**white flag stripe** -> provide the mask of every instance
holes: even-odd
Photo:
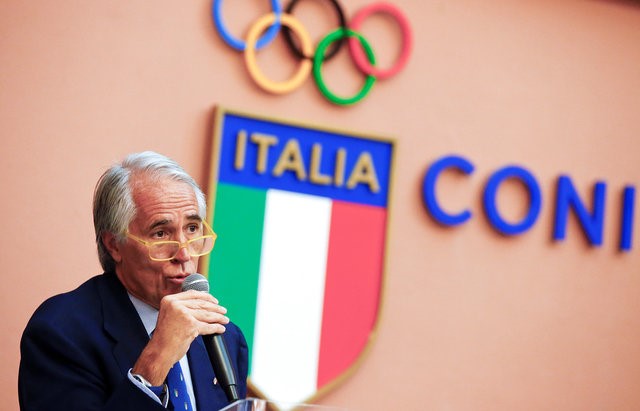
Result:
[[[317,391],[317,374],[327,255],[332,201],[325,198],[269,189],[267,193],[254,338],[251,379],[256,388],[268,394],[271,400],[296,403],[307,399]]]

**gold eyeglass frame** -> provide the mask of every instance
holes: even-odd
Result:
[[[201,220],[203,224],[211,233],[188,240],[184,242],[174,241],[176,240],[156,241],[147,241],[132,234],[127,230],[126,232],[126,236],[148,247],[149,257],[152,261],[170,261],[176,257],[182,248],[186,248],[191,257],[199,257],[210,253],[214,248],[217,235],[205,220]],[[155,258],[151,256],[151,246],[165,245],[163,244],[178,244],[178,251],[170,258]],[[191,254],[189,244],[206,238],[212,238],[213,242],[211,250],[205,253],[197,254]]]

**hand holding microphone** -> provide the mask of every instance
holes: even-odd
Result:
[[[183,292],[173,294],[165,296],[160,303],[158,320],[150,342],[141,354],[131,372],[143,375],[147,380],[156,385],[161,385],[171,367],[186,354],[193,340],[200,335],[220,334],[225,331],[224,325],[230,321],[225,315],[227,310],[218,304],[217,300],[207,292],[202,292],[190,291],[187,285],[192,283],[194,278],[203,278],[207,289],[198,289],[198,291],[207,291],[208,283],[205,277],[198,274],[190,274],[191,281],[183,283]],[[220,378],[214,366],[218,380]]]
[[[236,377],[223,336],[220,334],[208,334],[202,336],[211,362],[216,376],[224,390],[229,401],[233,402],[239,399]],[[195,273],[188,276],[184,281],[182,287],[183,291],[194,290],[209,293],[209,284],[207,279],[201,274]]]

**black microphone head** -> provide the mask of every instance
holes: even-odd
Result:
[[[209,283],[206,277],[198,273],[193,273],[186,277],[182,285],[182,291],[194,290],[199,291],[205,292],[209,293]]]

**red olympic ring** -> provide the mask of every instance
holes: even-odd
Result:
[[[320,42],[325,47],[319,47],[314,51],[308,34],[302,23],[291,14],[273,12],[260,18],[253,23],[247,34],[245,52],[245,62],[250,75],[261,88],[272,93],[281,94],[291,92],[302,84],[313,68],[316,83],[321,93],[332,103],[345,105],[353,104],[363,98],[370,91],[375,79],[386,79],[398,73],[407,63],[412,47],[413,40],[408,20],[400,10],[389,3],[379,2],[364,7],[357,12],[347,27],[338,27],[338,31],[342,30],[346,34],[336,35],[335,30],[324,37]],[[291,78],[283,82],[274,82],[266,78],[258,68],[255,55],[256,50],[262,44],[256,44],[261,33],[270,26],[272,31],[278,20],[287,32],[287,43],[301,63],[298,69]],[[394,19],[400,28],[402,35],[402,46],[399,56],[391,67],[384,69],[375,67],[375,58],[371,49],[362,35],[357,31],[365,19],[375,13],[387,14]],[[359,94],[351,98],[339,98],[329,92],[321,77],[320,65],[334,54],[341,45],[344,38],[346,38],[351,56],[357,68],[367,76],[367,84]],[[344,20],[342,11],[337,0],[331,0],[340,18],[341,26]],[[291,38],[292,31],[301,43],[296,47]],[[292,13],[293,6],[300,0],[291,0],[291,4],[285,9]],[[328,44],[334,47],[325,54]],[[214,15],[214,18],[220,21],[220,15]],[[223,40],[228,42],[222,34]],[[348,29],[350,34],[346,35]]]
[[[394,6],[388,3],[376,3],[364,7],[357,12],[351,21],[350,28],[357,32],[365,18],[374,13],[385,13],[395,18],[400,27],[403,39],[404,46],[395,64],[387,70],[382,70],[372,66],[369,62],[359,42],[353,38],[349,38],[348,42],[351,55],[358,68],[364,73],[373,75],[382,80],[398,73],[407,63],[412,46],[412,37],[408,21],[402,12]]]

